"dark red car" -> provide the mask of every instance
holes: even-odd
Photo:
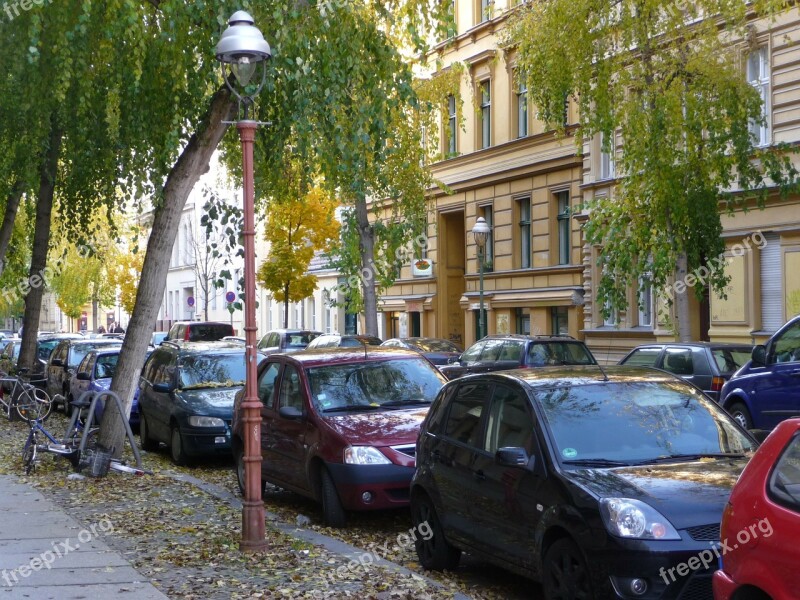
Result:
[[[371,510],[408,506],[409,486],[415,467],[415,450],[420,425],[437,393],[446,380],[428,360],[411,350],[361,346],[357,348],[307,350],[299,353],[270,355],[259,367],[258,396],[262,403],[262,482],[268,482],[321,502],[325,522],[332,526],[344,526],[347,510]],[[244,489],[244,475],[241,392],[235,400],[232,445],[240,488]]]
[[[714,600],[796,600],[800,591],[800,546],[796,543],[800,536],[800,419],[795,418],[781,422],[764,442],[749,462],[732,491],[730,499],[724,511],[721,528],[721,568],[713,575]]]

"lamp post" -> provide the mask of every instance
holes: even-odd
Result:
[[[483,217],[479,217],[472,231],[477,248],[477,253],[479,265],[479,328],[477,339],[481,339],[486,335],[484,317],[484,262],[485,247],[489,233],[489,229],[488,225]]]
[[[256,384],[257,370],[255,287],[255,240],[253,145],[258,122],[247,118],[248,108],[263,86],[266,76],[265,61],[271,57],[271,49],[247,12],[237,11],[232,15],[215,51],[216,58],[222,63],[223,76],[232,93],[238,98],[240,107],[244,109],[243,119],[236,122],[242,146],[243,162],[243,206],[244,218],[243,235],[245,254],[244,275],[245,283],[244,296],[246,383],[242,405],[244,441],[243,457],[245,476],[245,490],[242,514],[242,537],[239,548],[247,553],[263,550],[267,547],[265,536],[265,515],[261,491],[261,416]],[[249,85],[260,64],[262,70],[261,83]],[[242,92],[231,81],[232,75]],[[230,68],[230,73],[226,72],[226,65]]]

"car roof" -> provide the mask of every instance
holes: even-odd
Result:
[[[510,340],[553,341],[581,341],[565,334],[558,334],[548,335],[540,334],[536,335],[520,334],[491,334],[493,335],[488,335],[476,341],[477,342],[493,339]]]
[[[90,338],[92,339],[70,340],[66,340],[71,342],[70,346],[85,345],[93,345],[91,346],[100,345],[117,346],[121,345],[122,341],[121,339],[113,338]]]
[[[714,349],[724,349],[728,348],[732,349],[737,348],[752,348],[753,344],[744,343],[722,342],[700,341],[692,341],[688,342],[668,342],[644,344],[635,347],[630,351],[646,348],[688,347],[704,347]]]
[[[574,366],[553,366],[517,369],[487,373],[467,375],[451,381],[448,385],[483,378],[510,380],[520,382],[533,389],[568,385],[572,386],[589,385],[606,382],[617,383],[627,383],[644,381],[653,382],[674,382],[683,380],[667,372],[646,367],[619,365],[602,366],[598,365],[578,365]]]
[[[271,357],[285,357],[298,362],[305,366],[315,366],[325,364],[339,363],[362,362],[366,359],[385,360],[396,358],[405,359],[421,359],[420,354],[414,351],[402,348],[375,346],[365,346],[367,347],[322,348],[307,349],[289,354],[272,354]]]
[[[240,342],[236,342],[224,340],[214,341],[195,341],[173,340],[168,340],[161,343],[157,349],[174,349],[183,354],[197,354],[210,353],[212,354],[242,352],[244,348]]]

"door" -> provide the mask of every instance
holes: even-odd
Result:
[[[147,421],[152,437],[169,444],[171,435],[170,426],[170,419],[173,409],[172,393],[171,389],[174,385],[175,365],[175,357],[170,352],[160,352],[153,367],[150,381],[151,385],[146,386],[147,408],[146,413]],[[168,386],[171,391],[158,391],[153,387],[160,384]]]
[[[755,378],[752,396],[753,405],[762,413],[764,421],[762,427],[771,429],[781,421],[793,416],[800,415],[800,320],[777,334],[770,343],[767,353],[767,363],[764,374]]]
[[[96,357],[95,353],[89,353],[84,358],[79,365],[76,371],[76,375],[70,386],[70,391],[72,399],[76,400],[80,398],[83,393],[89,390]]]
[[[262,466],[262,480],[270,480],[275,477],[273,454],[272,424],[275,414],[275,388],[281,366],[280,362],[270,362],[262,370],[257,389],[258,397],[261,403],[261,444]]]
[[[277,479],[296,489],[310,489],[305,470],[306,456],[305,433],[307,425],[307,419],[284,418],[280,414],[280,409],[284,407],[295,408],[307,415],[305,386],[299,372],[298,368],[291,364],[286,364],[281,375],[280,387],[276,403],[276,408],[270,431],[270,438],[273,468]]]
[[[64,370],[64,366],[58,366],[52,363],[55,361],[61,361],[62,365],[66,363],[69,344],[66,342],[62,342],[57,345],[52,354],[48,363],[47,372],[47,391],[51,398],[55,395],[62,393],[61,382],[61,374]]]

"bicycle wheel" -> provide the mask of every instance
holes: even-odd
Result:
[[[23,388],[16,400],[16,411],[20,418],[26,421],[37,420],[44,421],[50,415],[52,408],[52,403],[46,391],[30,386]]]
[[[35,470],[35,466],[37,453],[37,442],[35,436],[34,438],[29,439],[23,451],[23,467],[26,475],[30,474]]]

